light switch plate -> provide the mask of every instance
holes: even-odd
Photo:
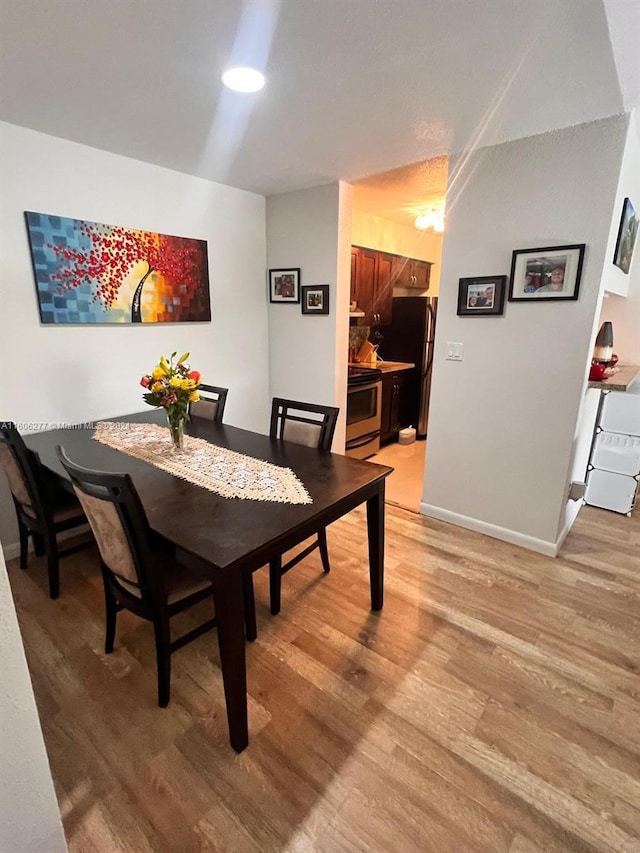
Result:
[[[463,361],[463,351],[464,347],[463,343],[459,342],[447,342],[446,360]]]

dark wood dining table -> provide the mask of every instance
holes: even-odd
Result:
[[[220,658],[231,745],[238,753],[248,745],[247,693],[242,575],[269,562],[366,501],[371,609],[377,612],[383,607],[385,479],[394,469],[285,441],[227,425],[194,418],[187,424],[186,432],[224,448],[293,470],[312,497],[312,504],[296,504],[224,498],[93,439],[94,425],[89,423],[76,427],[39,432],[24,436],[27,446],[38,453],[42,464],[57,476],[65,487],[71,488],[69,478],[56,456],[55,446],[62,445],[71,459],[80,465],[104,471],[129,473],[138,491],[152,529],[186,554],[190,566],[212,580]],[[167,424],[163,411],[155,410],[109,419],[116,422]],[[167,429],[167,453],[171,452]]]

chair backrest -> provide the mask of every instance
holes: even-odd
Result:
[[[191,403],[189,407],[189,413],[190,417],[202,418],[217,422],[222,422],[228,391],[228,389],[216,386],[201,384],[198,389],[200,393],[200,400],[195,403]]]
[[[330,450],[336,426],[339,408],[290,400],[281,398],[273,398],[271,414],[270,431],[270,437],[290,441],[323,450]]]
[[[0,422],[0,464],[4,471],[15,503],[27,517],[45,522],[46,514],[46,497],[44,493],[42,471],[38,456],[32,451],[27,448],[22,437],[13,422]]]
[[[65,469],[71,478],[74,489],[91,527],[98,546],[103,566],[121,589],[148,603],[157,584],[161,582],[161,573],[147,573],[146,567],[151,565],[150,531],[145,512],[129,474],[102,472],[80,467],[71,461],[62,447],[58,445],[56,451]]]

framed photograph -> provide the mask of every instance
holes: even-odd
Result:
[[[635,211],[630,198],[626,197],[624,203],[616,244],[613,263],[622,270],[625,274],[629,273],[637,235],[638,231],[638,216]]]
[[[300,303],[300,268],[290,268],[288,269],[273,269],[269,270],[269,279],[270,303]]]
[[[512,256],[511,277],[508,301],[534,301],[577,300],[584,256],[585,244],[570,245],[520,250],[515,250]]]
[[[315,286],[306,286],[302,287],[302,314],[306,314],[329,315],[329,285],[317,285]]]
[[[475,277],[461,278],[459,282],[458,305],[457,312],[458,316],[494,316],[503,314],[506,285],[506,276],[485,276],[483,277]]]

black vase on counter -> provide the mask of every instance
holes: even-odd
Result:
[[[609,321],[605,321],[600,328],[596,338],[593,355],[593,361],[598,363],[607,364],[612,361],[613,351],[613,336],[612,323]]]

